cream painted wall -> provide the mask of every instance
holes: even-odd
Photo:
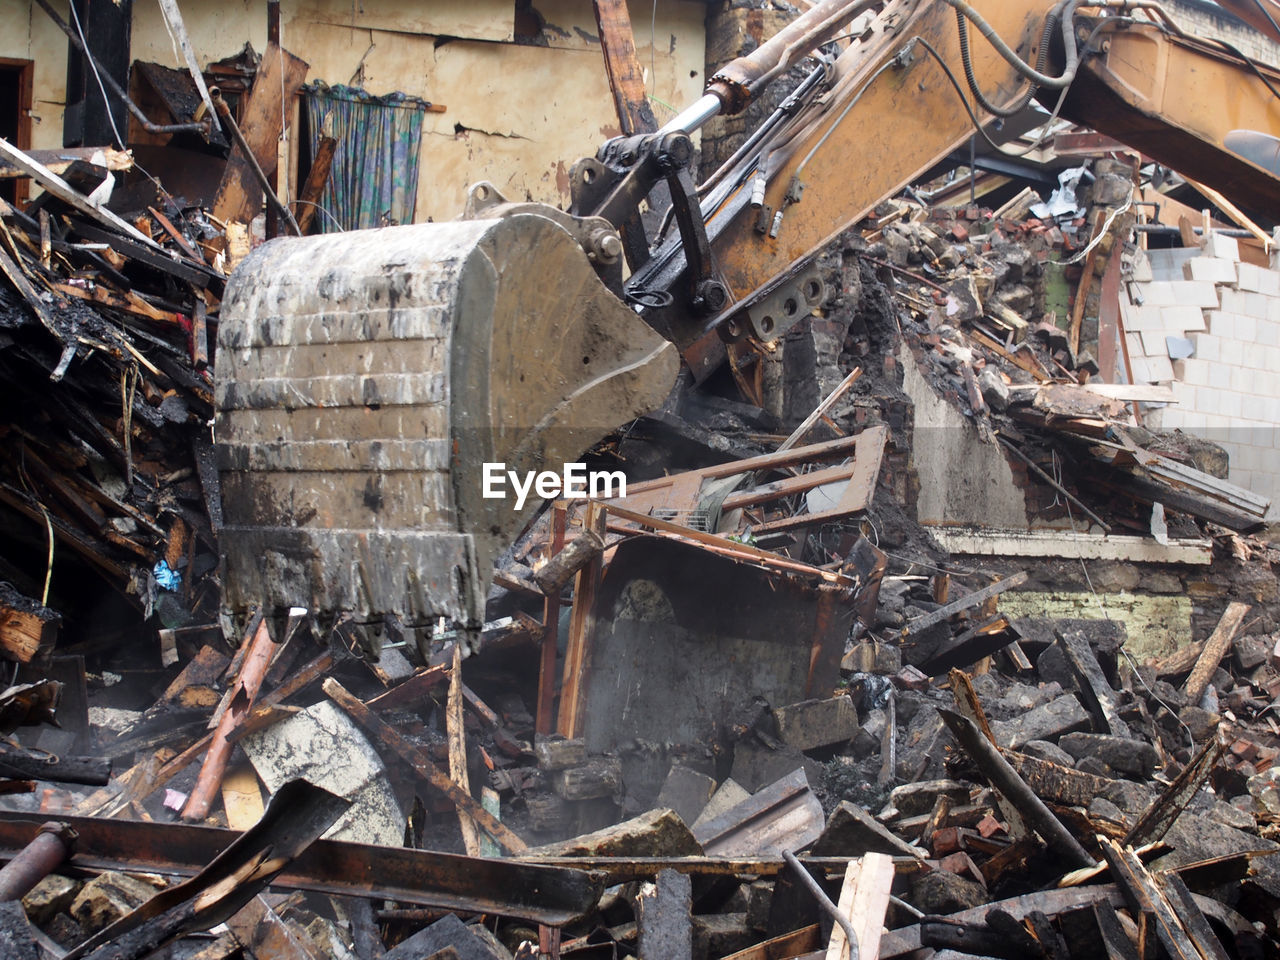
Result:
[[[545,21],[545,46],[509,43],[514,27],[514,0],[469,0],[455,5],[417,0],[361,0],[362,14],[351,0],[282,0],[282,45],[311,63],[309,78],[345,84],[362,73],[363,86],[372,93],[403,92],[447,106],[444,114],[427,114],[422,147],[416,219],[450,220],[461,212],[468,184],[488,178],[510,197],[568,204],[568,167],[618,130],[590,4],[584,0],[534,0]],[[703,91],[704,4],[695,0],[660,0],[650,44],[651,4],[633,3],[633,25],[638,53],[656,97],[677,109],[690,103]],[[265,5],[258,0],[179,0],[188,30],[202,65],[236,54],[247,40],[260,52],[265,46]],[[179,63],[154,0],[134,0],[133,57],[178,67]],[[654,106],[660,120],[669,115],[663,105]],[[441,41],[433,31],[453,38]]]
[[[0,33],[0,58],[34,60],[32,120],[32,149],[54,149],[62,146],[62,124],[65,95],[67,39],[46,14],[28,0],[0,0],[0,21],[5,27]],[[64,0],[52,0],[53,5],[65,20],[69,17]]]

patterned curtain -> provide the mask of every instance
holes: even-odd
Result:
[[[338,142],[322,205],[337,223],[319,211],[316,220],[325,232],[376,227],[396,223],[412,223],[415,209],[421,133],[427,102],[398,92],[377,97],[357,88],[340,85],[331,87],[318,80],[304,87],[313,155],[323,134],[336,138]]]

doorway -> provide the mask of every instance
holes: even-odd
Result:
[[[31,121],[33,64],[31,60],[0,58],[0,135],[20,150],[27,151],[31,149]],[[26,177],[0,179],[0,197],[15,205],[25,202],[28,197],[30,183]]]

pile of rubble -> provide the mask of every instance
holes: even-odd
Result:
[[[220,268],[208,264],[198,246],[216,233],[199,210],[151,209],[130,224],[89,198],[112,184],[114,174],[102,163],[76,159],[57,175],[31,158],[19,158],[48,189],[22,212],[4,205],[0,268],[9,282],[0,287],[0,370],[9,386],[0,420],[5,456],[0,472],[0,501],[9,519],[0,550],[5,578],[14,584],[0,602],[9,615],[0,631],[0,644],[11,658],[25,664],[51,650],[64,613],[82,640],[112,643],[137,611],[172,628],[210,620],[218,605],[216,524],[220,513],[208,423],[213,411],[210,341],[225,278]],[[120,611],[85,606],[103,592],[117,598]],[[84,580],[104,583],[105,591],[86,590]]]
[[[98,666],[54,653],[49,609],[12,589],[2,599],[31,634],[22,683],[4,694],[2,845],[17,857],[0,874],[7,956],[142,957],[161,945],[179,957],[836,957],[853,936],[862,956],[898,957],[929,948],[954,957],[1266,956],[1280,944],[1274,835],[1280,819],[1280,631],[1275,549],[1249,535],[1262,525],[1221,483],[1212,448],[1145,432],[1128,418],[1128,396],[1091,388],[1080,344],[1044,316],[1043,260],[1089,243],[1031,219],[1005,222],[961,211],[870,224],[830,266],[839,299],[786,343],[792,382],[829,385],[821,402],[784,397],[785,418],[697,389],[598,448],[593,456],[631,473],[625,498],[553,504],[501,560],[482,633],[406,635],[345,621],[321,625],[300,609],[277,622],[257,616],[228,645],[197,589],[156,648]],[[55,529],[131,572],[134,596],[154,599],[167,569],[189,584],[211,574],[217,498],[201,488],[208,363],[197,331],[215,309],[222,276],[191,254],[201,224],[158,210],[121,263],[94,246],[97,227],[65,212],[40,219],[5,210],[5,262],[31,287],[26,306],[11,303],[3,358],[41,399],[42,432],[15,409],[7,441],[25,445],[3,490],[17,504],[33,471],[64,492]],[[1008,558],[958,564],[909,513],[913,450],[899,356],[908,356],[979,435],[1025,465],[1029,504],[1058,525],[1149,531],[1151,501],[1168,505],[1168,532],[1203,539],[1213,564],[1196,575],[1202,640],[1140,661],[1119,618],[1061,619],[1000,611],[1018,589],[1053,581],[1091,590],[1089,565]],[[113,491],[93,465],[132,470],[132,483]],[[1152,564],[1147,577],[1190,591],[1187,575]],[[61,260],[40,255],[42,221]],[[975,230],[994,221],[1007,242]]]

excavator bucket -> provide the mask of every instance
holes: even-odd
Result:
[[[471,627],[481,622],[494,559],[531,518],[541,500],[484,497],[483,464],[501,462],[503,472],[560,471],[611,430],[661,405],[675,381],[679,363],[675,348],[652,331],[600,282],[579,245],[561,225],[529,213],[497,219],[419,225],[270,241],[248,256],[229,280],[218,334],[216,431],[225,523],[221,533],[227,609],[236,616],[259,604],[270,612],[303,605],[322,617],[349,614],[358,622],[422,625],[440,618]]]

